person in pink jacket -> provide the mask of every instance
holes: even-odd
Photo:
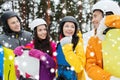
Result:
[[[48,33],[47,24],[43,19],[38,19],[40,18],[33,20],[30,25],[31,30],[33,30],[34,34],[34,41],[33,39],[32,43],[30,43],[25,46],[21,46],[17,47],[14,51],[15,54],[20,56],[21,54],[22,56],[23,50],[23,49],[27,47],[28,48],[30,48],[29,55],[36,58],[40,60],[40,67],[39,76],[39,80],[53,80],[55,77],[55,72],[56,64],[55,55],[53,54],[56,50],[56,43],[55,43],[52,41],[50,41],[50,38]]]

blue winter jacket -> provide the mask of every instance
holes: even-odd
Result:
[[[62,48],[60,44],[58,44],[57,49],[57,56],[58,70],[58,76],[57,80],[60,80],[58,78],[62,77],[66,80],[77,80],[77,78],[76,74],[74,70],[71,70],[71,68],[69,64],[65,59],[65,57],[63,53]]]

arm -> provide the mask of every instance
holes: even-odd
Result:
[[[105,24],[107,27],[111,27],[120,28],[120,23],[119,25],[120,21],[120,16],[118,15],[109,15],[111,16],[106,16],[105,20]]]
[[[103,70],[103,66],[101,65],[103,65],[102,60],[102,55],[101,48],[102,50],[101,45],[101,43],[99,43],[99,39],[95,37],[91,37],[88,43],[88,45],[86,51],[86,71],[89,77],[93,79],[94,80],[110,80],[110,74]]]
[[[55,63],[54,59],[50,56],[48,54],[36,49],[32,49],[29,51],[29,55],[38,59],[44,63],[42,64],[45,64],[48,68],[52,68],[55,67]]]
[[[14,49],[14,54],[18,56],[21,56],[23,53],[23,49],[26,47],[23,46],[19,46]]]
[[[79,73],[79,72],[83,71],[85,64],[85,54],[84,53],[82,40],[80,37],[80,40],[77,45],[75,49],[76,52],[74,52],[72,48],[73,46],[73,44],[69,43],[71,44],[66,44],[62,47],[63,51],[63,52],[68,63],[73,67],[74,67],[75,72]]]

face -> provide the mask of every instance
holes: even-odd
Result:
[[[41,25],[37,26],[37,34],[40,39],[46,39],[47,34],[47,30],[45,25]]]
[[[99,25],[101,20],[102,20],[103,16],[103,15],[101,11],[96,10],[95,12],[94,10],[92,21],[94,28],[97,29]]]
[[[15,32],[19,32],[21,30],[20,23],[17,17],[12,17],[7,20],[9,26],[11,30]]]
[[[63,26],[63,34],[66,36],[73,36],[73,35],[75,32],[75,24],[72,22],[65,22],[65,24]]]

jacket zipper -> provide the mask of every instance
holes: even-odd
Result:
[[[11,80],[9,79],[11,70],[11,65],[9,65],[10,67],[8,74],[8,80]]]

